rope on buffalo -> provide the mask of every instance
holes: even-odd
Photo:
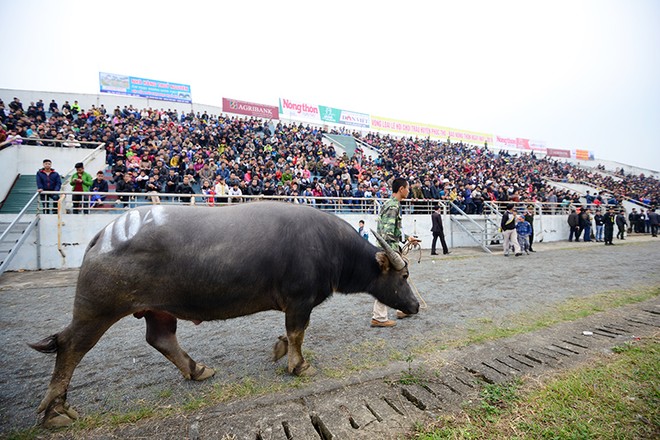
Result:
[[[418,265],[421,261],[422,255],[422,251],[421,246],[419,241],[415,242],[408,242],[402,247],[401,254],[405,261],[408,262],[407,254],[412,250],[419,250]],[[420,309],[426,309],[428,308],[427,304],[417,288],[409,277],[408,281],[416,295],[420,301]]]

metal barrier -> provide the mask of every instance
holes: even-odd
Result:
[[[322,210],[334,213],[379,214],[381,206],[388,200],[383,198],[312,197],[285,195],[259,196],[245,195],[238,196],[222,195],[161,193],[75,192],[71,191],[51,192],[45,191],[41,194],[60,195],[59,204],[62,213],[93,213],[122,211],[126,209],[152,204],[207,206],[214,207],[267,200],[309,205]],[[470,214],[476,217],[485,217],[500,216],[508,203],[514,203],[519,212],[523,212],[530,205],[534,206],[535,214],[568,214],[573,206],[558,203],[524,202],[499,202],[489,201],[484,203],[482,214]],[[402,213],[406,215],[411,214],[431,214],[439,203],[443,215],[465,212],[457,206],[452,209],[452,202],[448,200],[424,199],[406,199],[401,202]],[[37,213],[44,213],[45,207],[40,199]]]

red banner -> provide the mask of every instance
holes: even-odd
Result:
[[[278,107],[261,104],[253,103],[227,98],[223,98],[223,112],[252,116],[268,119],[279,119],[279,112]]]
[[[571,158],[571,151],[569,150],[547,148],[546,153],[547,151],[547,156],[557,157],[564,158]]]

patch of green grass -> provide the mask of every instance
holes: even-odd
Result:
[[[20,430],[16,430],[8,433],[6,439],[9,440],[34,440],[38,438],[46,432],[40,428],[34,427],[28,429]]]
[[[660,344],[657,337],[619,347],[615,355],[602,357],[597,361],[568,372],[563,372],[544,385],[530,382],[521,382],[510,386],[504,385],[486,386],[482,394],[483,400],[479,406],[470,408],[462,415],[444,417],[431,426],[416,430],[412,437],[421,440],[453,439],[457,440],[490,439],[622,439],[635,439],[660,438],[660,369]]]
[[[660,295],[660,287],[644,287],[621,290],[615,290],[585,297],[569,299],[543,312],[522,313],[505,317],[500,322],[496,322],[491,319],[479,318],[469,323],[467,330],[467,335],[449,342],[448,347],[460,347],[513,336],[546,328],[561,323],[581,319],[603,311],[641,302]]]
[[[167,399],[171,397],[172,397],[173,393],[172,390],[168,389],[163,389],[165,390],[162,390],[157,393],[157,397],[161,399]]]

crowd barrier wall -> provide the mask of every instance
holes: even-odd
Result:
[[[56,214],[40,215],[40,223],[20,249],[17,255],[12,261],[8,270],[70,269],[80,267],[87,245],[100,230],[117,217],[115,213],[99,213],[87,215],[63,214],[60,219]],[[569,233],[565,215],[544,215],[535,217],[535,240],[548,242],[566,240]],[[409,234],[416,234],[422,241],[422,246],[427,256],[432,242],[431,218],[429,214],[418,215],[414,214],[403,215],[403,230]],[[450,216],[444,215],[443,219],[446,241],[451,248],[462,247],[477,247],[476,243],[464,232],[451,222]],[[367,229],[376,229],[377,214],[335,214],[357,229],[359,220],[364,220]],[[0,216],[0,221],[5,222],[12,221],[15,216],[5,214]],[[484,223],[483,216],[472,216],[477,223]],[[232,209],[230,208],[214,208],[193,207],[189,209]],[[25,216],[24,221],[33,220],[35,214]],[[500,252],[502,247],[493,247],[493,252]],[[374,237],[370,235],[370,241],[376,245]]]
[[[37,171],[43,167],[43,159],[51,159],[52,166],[64,179],[65,175],[73,169],[76,163],[89,157],[84,169],[94,177],[97,171],[106,169],[105,154],[100,154],[90,157],[91,149],[27,145],[13,145],[0,150],[0,162],[1,166],[0,173],[0,200],[4,200],[18,174],[23,175],[36,175]]]

